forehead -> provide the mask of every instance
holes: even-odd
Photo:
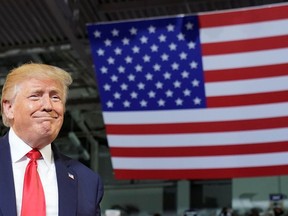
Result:
[[[63,85],[59,81],[51,79],[39,79],[34,78],[30,79],[24,80],[16,86],[16,92],[20,93],[41,92],[47,92],[60,94],[64,94],[64,89]]]
[[[49,89],[62,89],[63,87],[63,85],[58,81],[54,79],[42,79],[33,78],[24,80],[20,83],[19,82],[19,86],[26,87],[27,87],[27,89],[37,88],[42,89],[46,88]]]

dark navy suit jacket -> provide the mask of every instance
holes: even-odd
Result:
[[[58,151],[52,143],[52,150],[53,152],[56,170],[58,186],[59,206],[59,216],[100,216],[101,214],[99,205],[103,195],[103,185],[98,174],[89,169],[84,165],[77,161],[65,156]],[[0,216],[16,216],[16,202],[14,184],[10,148],[8,140],[8,133],[4,137],[0,138]]]

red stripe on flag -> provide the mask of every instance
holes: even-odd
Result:
[[[204,56],[211,55],[224,54],[242,52],[257,51],[273,49],[288,47],[288,35],[283,35],[285,36],[278,36],[266,38],[261,38],[246,40],[236,41],[222,42],[212,43],[208,43],[202,44],[202,52]]]
[[[284,64],[274,65],[261,66],[244,68],[226,69],[216,70],[205,71],[204,76],[205,74],[205,82],[214,82],[223,81],[236,80],[240,80],[256,78],[272,77],[277,76],[288,75],[288,63]]]
[[[225,96],[215,96],[211,97],[211,96],[207,98],[207,107],[211,108],[220,107],[238,106],[251,105],[256,105],[273,103],[286,102],[288,97],[288,91],[281,91],[279,92],[273,92],[254,94],[241,95]]]
[[[168,134],[199,133],[216,132],[241,131],[262,129],[275,128],[288,127],[288,117],[281,117],[277,118],[267,118],[251,120],[222,121],[218,122],[207,122],[185,123],[181,123],[149,124],[140,124],[142,125],[134,124],[125,125],[111,124],[107,124],[106,127],[107,134],[112,135],[112,134],[131,135],[138,135],[142,134],[146,135],[151,134]]]
[[[279,6],[273,6],[260,9],[259,8],[255,9],[250,9],[245,8],[245,10],[233,11],[220,13],[210,14],[202,14],[199,16],[200,28],[212,27],[217,26],[221,26],[239,24],[251,23],[265,21],[269,21],[287,18],[288,5],[281,5]]]
[[[288,171],[288,165],[280,165],[278,166],[255,167],[243,168],[215,169],[211,169],[179,170],[171,170],[173,169],[165,170],[142,170],[136,169],[138,170],[120,169],[113,169],[117,179],[221,179],[232,178],[247,177],[264,176],[283,175],[287,175]]]
[[[110,152],[112,157],[176,157],[199,156],[205,156],[228,155],[251,154],[259,153],[263,153],[280,152],[288,151],[288,141],[284,142],[262,143],[255,144],[227,145],[210,146],[180,147],[182,146],[174,147],[167,147],[169,146],[161,147],[111,147]]]

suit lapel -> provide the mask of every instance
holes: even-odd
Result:
[[[1,212],[3,216],[12,216],[17,215],[16,204],[15,190],[14,185],[13,174],[11,156],[10,151],[10,147],[8,141],[8,132],[4,137],[0,139],[0,195],[1,193],[0,200],[0,212]]]
[[[53,144],[52,143],[52,147],[54,155],[54,159],[56,168],[57,178],[59,198],[59,216],[64,216],[68,215],[71,216],[76,215],[77,211],[77,177],[69,168],[68,160],[66,160],[62,157],[61,156]]]

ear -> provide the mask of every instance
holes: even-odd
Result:
[[[4,116],[5,114],[8,119],[13,119],[14,117],[14,111],[12,102],[8,100],[3,100],[2,105]]]

